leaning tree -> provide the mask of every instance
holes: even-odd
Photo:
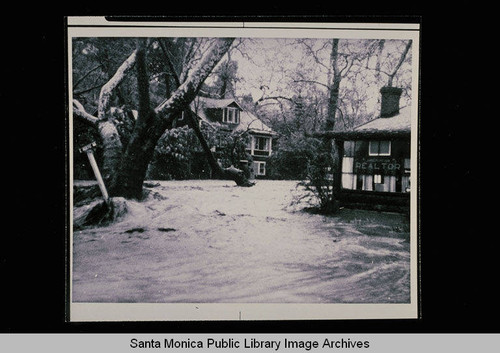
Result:
[[[163,41],[144,38],[136,39],[136,47],[101,88],[96,102],[97,108],[96,113],[89,113],[78,99],[73,99],[73,116],[87,123],[97,132],[102,144],[102,153],[101,172],[110,196],[119,196],[130,199],[141,199],[143,195],[143,183],[157,143],[166,130],[174,127],[178,118],[183,112],[200,141],[215,175],[221,178],[233,180],[240,186],[252,186],[242,171],[233,167],[222,169],[216,161],[198,126],[196,119],[189,106],[198,93],[203,83],[230,48],[234,38],[215,38],[199,60],[174,61]],[[111,102],[124,78],[135,74],[137,85],[137,117],[134,119],[130,134],[125,140],[120,134],[118,125],[113,117]],[[149,71],[152,65],[148,60],[148,55],[154,46],[159,44],[164,51],[165,67],[170,67],[168,74],[174,83],[165,99],[156,105],[152,104]],[[179,71],[174,68],[180,64],[185,69],[189,66],[189,70]]]

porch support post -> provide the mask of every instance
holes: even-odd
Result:
[[[334,161],[336,168],[334,168],[333,183],[333,194],[336,200],[338,201],[340,195],[342,182],[342,169],[344,150],[344,140],[334,139],[335,146],[337,152],[336,161]]]

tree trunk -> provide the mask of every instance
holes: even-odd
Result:
[[[242,186],[249,187],[254,185],[254,183],[248,180],[243,171],[234,167],[231,167],[224,169],[220,166],[215,158],[212,153],[208,144],[199,127],[195,117],[191,110],[187,110],[185,113],[188,117],[189,126],[193,129],[201,144],[212,171],[215,175],[217,177],[221,179],[226,179],[235,181],[238,186]]]
[[[331,64],[333,72],[333,77],[329,92],[328,111],[327,118],[325,122],[325,130],[330,131],[334,130],[336,119],[336,113],[339,104],[338,100],[339,96],[340,85],[342,77],[338,67],[338,49],[339,39],[333,39],[332,43],[331,60]],[[341,178],[340,169],[340,158],[338,145],[335,141],[328,137],[323,137],[323,147],[325,151],[329,155],[331,172],[333,175],[333,184],[330,193],[328,209],[329,212],[336,212],[338,209],[338,196],[340,189]]]
[[[107,185],[112,186],[114,181],[116,171],[120,165],[123,148],[116,126],[111,122],[107,120],[100,120],[97,124],[97,128],[102,141],[103,151],[102,155],[103,159],[101,170],[102,177]],[[107,191],[112,195],[111,190]]]
[[[156,128],[146,129],[141,133],[139,132],[133,135],[124,153],[119,167],[116,172],[116,176],[113,183],[111,192],[112,196],[121,196],[130,199],[136,199],[140,200],[143,196],[143,184],[149,164],[153,156],[156,145],[164,130],[156,126]]]
[[[198,92],[202,84],[229,48],[233,39],[222,38],[217,40],[212,48],[207,52],[188,78],[169,98],[163,102],[154,110],[149,108],[149,87],[145,67],[144,50],[138,50],[137,60],[139,99],[139,115],[130,140],[122,158],[120,166],[113,181],[111,191],[111,196],[122,196],[126,198],[141,199],[144,179],[158,141],[166,129],[171,127],[175,117],[187,108]]]
[[[112,194],[122,196],[128,198],[134,198],[138,199],[142,197],[142,185],[148,165],[154,151],[155,142],[151,148],[153,137],[150,128],[155,122],[155,117],[150,106],[149,83],[146,66],[146,51],[147,41],[143,39],[138,40],[136,55],[136,63],[138,94],[139,99],[138,116],[130,139],[125,150],[119,167],[116,171],[116,176],[111,187]]]
[[[201,145],[212,171],[213,175],[219,178],[233,180],[240,186],[253,186],[255,183],[250,182],[241,170],[234,168],[230,168],[224,169],[220,167],[213,154],[206,140],[199,127],[197,119],[190,109],[185,109],[184,111],[186,118],[187,116],[189,126],[193,129]],[[173,68],[173,64],[170,59],[165,48],[162,48],[168,65],[171,70],[172,76],[176,84],[176,88],[181,87],[181,82],[174,69]],[[229,51],[228,53],[228,60],[226,63],[226,68],[230,60]]]
[[[339,87],[340,89],[341,75],[338,69],[338,47],[339,39],[333,39],[332,44],[332,49],[330,59],[333,75],[332,81],[330,85],[328,95],[329,93],[328,106],[328,112],[325,124],[325,130],[333,130],[335,125],[336,111],[338,107]]]

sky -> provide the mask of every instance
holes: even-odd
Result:
[[[304,78],[320,82],[320,84],[313,84],[309,87],[326,92],[324,85],[328,85],[328,76],[329,56],[331,50],[327,40],[318,40],[311,42],[319,57],[321,65],[314,61],[311,55],[307,53],[304,46],[296,43],[295,39],[252,38],[251,40],[246,39],[240,46],[241,50],[232,50],[231,59],[238,62],[238,75],[241,79],[236,85],[236,92],[238,96],[250,93],[255,101],[263,96],[264,92],[260,87],[265,86],[265,93],[270,96],[276,95],[293,96],[293,90],[297,88],[298,84],[292,84],[292,78],[296,78],[296,71],[305,72]],[[379,108],[380,95],[379,90],[387,80],[387,75],[381,75],[380,81],[374,82],[374,72],[370,70],[362,70],[355,80],[358,90],[366,91],[366,110],[375,114]],[[398,60],[401,51],[401,47],[406,41],[386,41],[384,55],[388,58],[387,62],[393,66]],[[411,66],[406,64],[400,69],[407,71],[403,76],[403,84],[411,82]],[[342,44],[349,43],[347,48],[342,47],[341,51],[355,48],[355,40],[341,40]],[[341,89],[348,88],[348,81],[343,79]],[[401,105],[407,105],[411,102],[403,97]],[[374,67],[375,61],[371,60],[370,65]],[[395,81],[395,86],[402,83]]]

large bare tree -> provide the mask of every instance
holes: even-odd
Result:
[[[114,74],[101,88],[97,104],[97,116],[87,112],[82,103],[75,99],[73,101],[73,114],[92,126],[97,130],[102,142],[102,174],[109,192],[110,196],[121,196],[126,198],[141,199],[143,194],[143,184],[148,167],[159,139],[166,130],[172,128],[175,121],[184,110],[192,126],[196,128],[195,118],[190,112],[189,105],[197,94],[205,80],[230,48],[234,38],[215,38],[199,60],[181,63],[177,62],[177,73],[174,67],[174,63],[162,41],[158,41],[164,50],[166,66],[170,67],[170,74],[175,75],[174,86],[169,88],[167,98],[154,107],[151,101],[147,57],[152,39],[141,38],[137,40],[136,48],[118,68]],[[126,142],[122,140],[111,113],[111,100],[121,83],[135,69],[137,79],[138,113],[130,137]],[[217,176],[234,180],[238,185],[252,185],[243,177],[243,172],[235,168],[222,169],[214,160],[209,149],[204,149]],[[203,135],[196,131],[202,144],[206,144]],[[187,50],[191,54],[192,47]]]

